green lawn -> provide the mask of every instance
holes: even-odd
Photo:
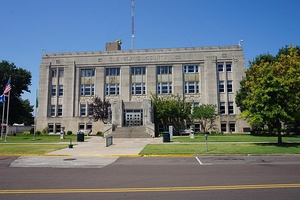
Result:
[[[8,136],[6,142],[4,137],[4,135],[2,140],[0,140],[0,143],[49,143],[66,142],[70,142],[70,140],[75,141],[73,142],[77,141],[77,135],[67,135],[66,134],[65,139],[60,139],[60,135],[44,135],[36,136],[36,138],[37,139],[33,140],[33,135],[24,135],[20,134],[22,135],[12,136]],[[85,135],[85,139],[89,139],[91,137],[86,137]]]
[[[242,134],[226,134],[222,135],[208,135],[208,142],[277,142],[277,136],[268,136],[270,137],[264,136],[257,136]],[[205,142],[205,137],[202,133],[201,135],[196,135],[194,140],[189,138],[191,137],[187,136],[181,136],[173,137],[171,141],[174,142]],[[282,136],[283,142],[300,142],[300,137],[292,136],[288,137],[286,136]]]
[[[0,147],[0,155],[7,155],[5,156],[12,155],[43,155],[47,153],[68,147],[68,145],[64,144],[12,144],[6,143],[8,144],[1,144]]]
[[[199,144],[169,144],[165,143],[163,144],[148,144],[140,153],[140,155],[184,155],[207,154],[245,154],[243,155],[250,154],[300,154],[300,143],[286,143],[282,146],[278,146],[273,143],[241,143],[217,143],[219,144],[214,143],[212,144],[208,143],[208,150],[206,153],[206,147],[205,143]]]

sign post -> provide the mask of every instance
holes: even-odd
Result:
[[[205,138],[206,146],[206,152],[208,152],[208,141],[207,143],[208,136],[209,135],[205,134]]]

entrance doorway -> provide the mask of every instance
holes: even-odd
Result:
[[[139,126],[143,125],[143,110],[124,110],[124,126]]]

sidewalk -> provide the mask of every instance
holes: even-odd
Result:
[[[70,149],[66,143],[66,148],[56,151],[49,153],[45,156],[24,156],[20,157],[11,163],[10,167],[41,167],[64,168],[101,168],[106,166],[116,161],[119,157],[123,156],[130,157],[137,157],[141,150],[148,144],[157,144],[162,143],[162,138],[113,138],[113,145],[106,147],[106,142],[105,138],[97,137],[92,136],[91,139],[86,140],[83,142],[78,142]]]

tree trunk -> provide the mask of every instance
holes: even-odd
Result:
[[[278,135],[278,145],[280,145],[281,147],[282,143],[281,128],[281,124],[279,120],[278,119],[276,123]]]

